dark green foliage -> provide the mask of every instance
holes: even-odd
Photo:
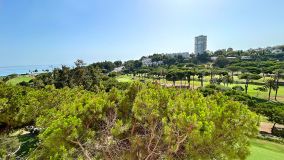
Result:
[[[129,83],[122,82],[118,82],[117,80],[113,78],[110,78],[105,81],[102,81],[103,89],[108,92],[109,91],[113,88],[116,88],[122,90],[126,90],[128,88],[129,84]]]
[[[158,85],[146,84],[135,82],[129,86],[129,83],[121,83],[116,80],[117,73],[110,73],[114,67],[122,66],[122,62],[101,62],[86,66],[83,61],[77,61],[74,68],[63,66],[48,73],[39,74],[36,78],[28,83],[20,83],[21,86],[8,86],[3,83],[0,84],[0,133],[8,133],[15,129],[24,127],[28,125],[35,125],[43,129],[40,135],[24,140],[26,137],[19,137],[21,142],[26,142],[17,155],[27,155],[35,159],[184,159],[244,159],[248,154],[248,138],[255,135],[257,122],[256,117],[251,111],[267,116],[271,122],[283,124],[284,110],[282,103],[277,103],[255,98],[241,92],[245,90],[240,86],[236,86],[231,89],[225,86],[233,82],[233,75],[240,71],[244,72],[238,77],[246,81],[245,91],[247,91],[249,83],[253,80],[259,79],[266,74],[274,74],[275,81],[269,81],[266,86],[269,90],[279,88],[282,71],[277,73],[276,69],[284,68],[284,63],[280,61],[262,61],[258,55],[252,56],[253,61],[240,61],[239,57],[234,60],[229,60],[224,56],[234,56],[251,55],[247,52],[228,50],[215,51],[219,57],[213,65],[221,68],[214,68],[210,65],[194,65],[188,62],[204,63],[208,62],[208,55],[193,57],[189,60],[179,56],[174,57],[158,54],[151,56],[153,62],[163,61],[163,65],[147,67],[143,66],[141,60],[129,61],[125,62],[123,72],[138,75],[141,81],[145,82],[147,77],[157,81],[164,77],[168,80],[173,82],[187,80],[189,85],[197,78],[203,83],[204,76],[211,75],[210,81],[214,84],[224,84],[224,86],[219,85],[211,85],[199,88],[199,91],[192,91],[185,89],[162,88]],[[9,153],[19,146],[16,138],[11,140],[11,147],[0,147],[1,156]],[[257,89],[265,91],[263,87]],[[7,136],[3,141],[7,143]],[[274,129],[273,133],[278,135]],[[30,153],[26,151],[32,149]]]
[[[11,79],[15,78],[19,75],[15,74],[11,74],[11,75],[6,76],[3,78],[1,79],[5,82],[6,82]]]
[[[32,159],[148,159],[159,159],[163,158],[172,159],[185,159],[189,158],[198,159],[218,159],[222,158],[233,159],[244,159],[248,154],[249,138],[257,134],[257,122],[256,115],[248,110],[247,106],[231,100],[227,97],[219,93],[204,98],[198,91],[180,90],[169,88],[162,88],[158,85],[146,84],[135,82],[124,91],[112,89],[108,92],[102,91],[97,93],[89,92],[80,88],[71,88],[56,89],[50,86],[43,89],[35,89],[17,86],[1,86],[0,95],[0,109],[1,117],[7,117],[8,122],[1,119],[1,123],[9,124],[10,128],[24,126],[28,124],[33,124],[42,129],[37,139],[32,137],[19,137],[21,142],[26,142],[18,153],[20,155],[27,155]],[[6,154],[10,150],[0,148],[2,153]],[[222,90],[222,86],[217,88]],[[31,151],[27,152],[30,147]]]
[[[240,75],[239,76],[240,79],[244,79],[245,81],[245,91],[247,94],[249,83],[249,82],[253,80],[257,80],[261,78],[261,76],[257,74],[248,73],[244,73]]]
[[[105,62],[100,62],[94,63],[91,65],[92,67],[97,68],[97,67],[101,69],[104,73],[108,73],[112,71],[113,71],[113,69],[117,66],[121,66],[122,64],[122,62],[120,61],[116,61],[116,64],[112,62],[108,61],[103,61]]]
[[[118,76],[119,74],[115,72],[112,72],[108,74],[108,76],[114,78]]]
[[[266,116],[267,118],[268,116],[269,121],[281,124],[284,124],[284,105],[283,103],[269,102],[265,102],[263,103],[257,103],[254,109],[253,110]]]
[[[218,56],[218,57],[214,63],[213,65],[217,67],[222,68],[227,67],[225,66],[229,65],[230,62],[226,57],[222,56]]]
[[[214,95],[215,94],[221,92],[225,95],[236,101],[238,101],[248,105],[250,109],[251,110],[255,112],[263,115],[269,118],[268,119],[268,120],[275,123],[284,124],[284,104],[260,99],[254,98],[237,90],[236,89],[232,90],[229,88],[224,87],[216,85],[209,85],[204,88],[200,89],[204,96]]]
[[[38,142],[38,140],[37,135],[36,135],[29,133],[30,134],[19,135],[18,137],[19,141],[21,144],[20,148],[16,154],[17,157],[25,157],[29,155],[29,153],[30,153],[36,149]]]
[[[257,80],[261,78],[261,76],[256,74],[246,73],[242,74],[238,77],[241,79],[255,80]]]
[[[268,99],[269,101],[271,96],[271,92],[272,88],[274,91],[276,89],[275,80],[276,79],[270,79],[266,80],[265,84],[265,88],[267,88],[269,92],[269,96]]]
[[[123,62],[122,64],[122,61],[115,61],[114,63],[115,67],[119,67],[122,66]]]
[[[209,85],[208,85],[205,87],[200,89],[201,93],[205,96],[213,95],[220,92],[225,92],[229,90],[230,90],[230,88],[219,85],[211,84]]]
[[[256,87],[258,88],[254,88],[254,90],[258,90],[262,92],[266,92],[267,91],[267,87]]]
[[[19,85],[24,86],[29,86],[31,85],[27,82],[23,81],[19,83]]]
[[[284,138],[284,129],[282,128],[273,127],[272,130],[272,134],[276,136]]]
[[[178,72],[173,70],[171,71],[166,75],[166,79],[169,81],[172,81],[174,86],[175,86],[175,83],[179,78],[177,73]]]
[[[234,90],[240,91],[244,91],[244,88],[241,86],[235,86],[231,88]]]
[[[261,69],[256,67],[248,67],[241,69],[245,72],[248,72],[254,74],[260,74],[261,73]]]
[[[114,66],[113,62],[101,62],[86,66],[83,61],[78,60],[75,64],[77,66],[74,68],[70,68],[66,66],[62,66],[61,68],[56,68],[51,72],[39,74],[36,78],[30,81],[29,84],[25,83],[21,83],[20,85],[25,86],[30,86],[36,88],[43,88],[47,85],[53,85],[58,89],[66,87],[74,88],[75,87],[83,87],[85,90],[97,92],[100,89],[104,88],[108,91],[113,87],[117,87],[121,89],[125,88],[125,85],[116,81],[114,78],[117,74],[113,72],[109,73],[108,75],[103,73],[103,72],[107,73],[113,70]]]
[[[124,73],[128,74],[133,73],[140,69],[142,66],[142,62],[138,60],[128,60],[130,61],[126,61],[124,64],[124,68],[125,67],[123,71]]]
[[[284,77],[284,70],[282,69],[279,69],[275,70],[275,86],[274,84],[275,94],[274,99],[277,100],[277,97],[280,83],[279,85],[280,78],[281,79],[283,79]]]
[[[198,54],[196,57],[198,62],[199,61],[201,63],[206,63],[210,61],[210,57],[208,53],[206,52],[202,54]]]

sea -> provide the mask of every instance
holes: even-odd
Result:
[[[24,66],[0,66],[0,76],[6,76],[12,74],[28,74],[34,72],[35,70],[39,71],[36,73],[41,73],[47,71],[45,70],[51,71],[55,68],[61,67],[63,65],[26,65]]]

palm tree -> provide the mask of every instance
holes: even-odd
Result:
[[[192,84],[193,88],[193,90],[195,86],[194,85],[195,77],[196,73],[196,71],[195,67],[192,71],[193,81],[192,80],[193,86]]]
[[[180,70],[179,69],[176,73],[178,80],[180,80],[180,88],[182,88],[182,82],[185,76],[185,75],[184,71]]]
[[[178,78],[176,72],[175,71],[171,71],[166,75],[166,79],[173,82],[173,86],[175,86],[175,83]]]
[[[202,71],[198,71],[197,73],[199,80],[200,78],[201,83],[201,87],[205,86],[204,85],[204,76],[210,75],[208,74],[210,73],[206,70],[200,70]]]
[[[256,74],[248,73],[244,73],[240,75],[239,78],[240,79],[245,79],[245,93],[247,94],[249,83],[251,80],[257,80],[261,78],[262,77]]]
[[[189,87],[188,85],[189,89],[191,86],[190,87],[191,83],[191,77],[193,74],[194,73],[190,70],[188,71],[186,71],[185,75],[186,73],[186,77],[188,82]]]
[[[271,95],[271,91],[272,89],[275,90],[275,80],[273,79],[268,79],[267,81],[266,79],[265,85],[266,89],[267,87],[269,92],[268,100],[270,100]]]
[[[232,82],[233,80],[234,82],[234,72],[236,72],[240,70],[240,67],[236,66],[230,66],[226,68],[231,71]]]
[[[198,72],[198,78],[200,79],[201,83],[201,87],[205,86],[203,84],[204,73],[201,71],[202,72]]]
[[[214,73],[215,75],[215,70],[216,69],[212,68],[210,70],[210,81],[214,80],[213,79]]]
[[[222,81],[225,87],[226,84],[228,86],[229,83],[233,83],[231,82],[233,81],[231,76],[227,75],[226,75],[222,77]]]
[[[279,87],[279,79],[282,78],[283,78],[283,76],[284,70],[276,70],[275,75],[275,95],[274,99],[277,100],[277,98]]]

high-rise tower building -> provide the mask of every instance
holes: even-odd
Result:
[[[207,36],[201,35],[197,37],[195,37],[195,52],[193,52],[197,55],[198,54],[203,54],[207,49]]]

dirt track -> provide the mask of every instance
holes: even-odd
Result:
[[[273,123],[267,122],[261,122],[260,125],[260,129],[259,127],[260,131],[264,132],[269,133],[271,134],[271,130],[273,126]],[[276,127],[283,128],[284,128],[284,125],[282,125],[276,124]]]

